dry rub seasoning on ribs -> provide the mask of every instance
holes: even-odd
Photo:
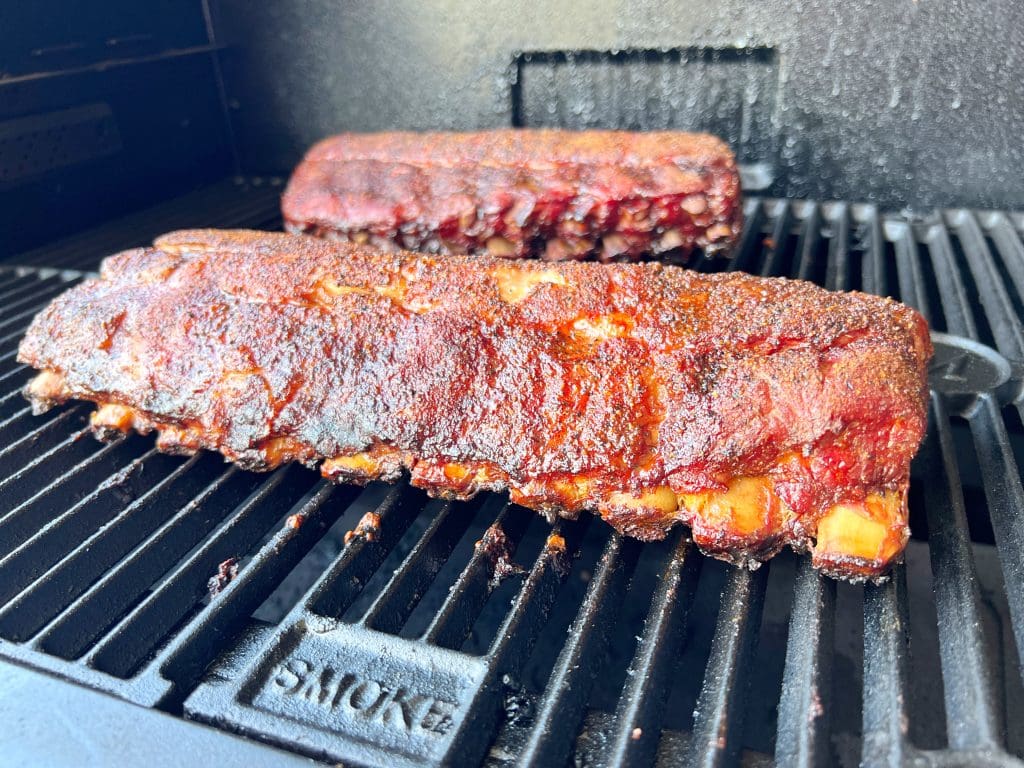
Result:
[[[668,131],[648,132],[519,130],[466,133],[410,133],[342,134],[315,145],[294,172],[281,204],[287,230],[384,247],[446,253],[484,253],[504,257],[540,256],[548,260],[575,260],[593,256],[604,261],[632,261],[643,254],[671,253],[682,260],[698,247],[709,253],[727,250],[740,234],[742,216],[739,175],[733,154],[724,142],[710,135]]]
[[[240,231],[183,231],[160,237],[154,246],[107,258],[100,276],[68,291],[37,316],[20,348],[19,359],[42,371],[25,389],[38,411],[72,397],[100,404],[92,422],[99,431],[157,430],[159,448],[175,451],[215,450],[246,468],[265,470],[298,459],[336,480],[396,479],[409,469],[412,483],[442,497],[466,498],[484,489],[508,489],[515,503],[569,517],[590,509],[625,534],[648,540],[662,538],[675,523],[687,524],[701,550],[750,566],[787,546],[811,550],[816,567],[847,580],[879,577],[901,555],[908,536],[906,500],[910,464],[926,425],[926,365],[932,351],[925,322],[917,312],[892,300],[856,293],[832,293],[804,282],[729,274],[701,274],[655,263],[600,265],[393,253],[301,236]]]

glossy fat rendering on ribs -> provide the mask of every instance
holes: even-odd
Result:
[[[281,203],[287,230],[380,246],[446,253],[485,253],[505,257],[540,256],[551,261],[595,257],[605,261],[635,260],[645,254],[670,252],[682,260],[698,247],[708,252],[726,251],[739,235],[742,215],[739,176],[734,156],[724,141],[709,135],[678,132],[570,131],[547,129],[522,129],[461,133],[424,133],[402,132],[338,135],[316,144],[294,172]]]
[[[99,403],[92,423],[101,432],[158,430],[158,447],[174,451],[215,450],[246,468],[264,470],[295,459],[316,466],[334,480],[396,479],[409,469],[412,483],[438,495],[464,499],[483,489],[508,489],[515,503],[569,517],[590,509],[625,534],[648,540],[662,538],[676,522],[690,526],[694,540],[706,553],[752,566],[786,546],[812,550],[814,563],[831,575],[850,579],[877,578],[900,556],[908,537],[906,499],[910,463],[925,429],[929,335],[922,316],[895,301],[862,294],[829,292],[805,282],[730,274],[701,274],[662,264],[548,263],[382,251],[295,235],[206,230],[177,232],[158,238],[154,247],[123,252],[105,260],[100,276],[69,290],[38,315],[20,346],[19,359],[43,371],[25,389],[39,410],[74,397]]]

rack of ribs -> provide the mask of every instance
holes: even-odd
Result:
[[[594,256],[603,261],[632,261],[645,254],[663,254],[683,261],[697,247],[708,253],[727,251],[741,230],[740,182],[734,156],[724,142],[710,135],[667,131],[643,133],[607,131],[499,130],[475,133],[410,133],[343,134],[324,140],[312,148],[292,176],[281,205],[287,230],[371,245],[439,253],[483,253],[505,257],[540,256],[548,260],[575,260]]]
[[[482,490],[509,491],[512,501],[554,517],[594,511],[623,534],[646,540],[662,539],[676,523],[686,524],[703,552],[751,567],[787,546],[812,553],[814,565],[833,576],[856,580],[881,578],[906,546],[909,467],[926,427],[926,366],[932,350],[925,321],[915,311],[892,300],[856,293],[832,293],[805,282],[738,274],[702,274],[663,264],[544,263],[477,256],[433,257],[278,233],[200,230],[166,234],[152,246],[108,257],[99,275],[62,294],[37,316],[20,346],[19,359],[42,371],[25,388],[37,411],[71,398],[96,402],[92,425],[101,435],[156,430],[158,448],[181,453],[210,448],[249,470],[267,470],[292,460],[319,467],[324,476],[337,481],[395,480],[408,471],[413,484],[441,497],[464,499]]]

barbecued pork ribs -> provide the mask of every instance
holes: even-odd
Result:
[[[814,564],[830,575],[855,580],[879,578],[900,557],[908,537],[906,504],[910,462],[925,431],[929,334],[921,315],[895,301],[863,294],[830,292],[805,282],[730,274],[701,274],[658,263],[628,264],[558,263],[390,252],[296,235],[210,230],[165,234],[153,246],[108,257],[99,276],[67,291],[38,315],[20,346],[19,359],[42,371],[25,389],[38,411],[71,398],[99,403],[91,422],[100,433],[157,430],[160,449],[179,452],[212,449],[248,469],[266,470],[296,459],[339,481],[397,480],[408,469],[412,483],[442,497],[466,498],[482,490],[508,490],[514,503],[570,518],[590,509],[624,534],[646,540],[661,539],[675,523],[686,523],[703,552],[752,567],[785,546],[812,551]]]
[[[549,260],[583,259],[592,255],[603,261],[631,261],[644,254],[671,253],[682,261],[697,247],[709,252],[726,251],[739,235],[742,215],[739,177],[734,156],[724,142],[710,135],[675,132],[634,133],[613,131],[499,130],[475,133],[411,133],[343,134],[316,144],[295,171],[281,202],[287,230],[385,247],[448,253],[485,253],[505,257],[541,256]]]

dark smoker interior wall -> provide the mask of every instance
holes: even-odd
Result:
[[[0,257],[18,253],[39,244],[207,184],[231,172],[234,160],[201,0],[107,0],[89,3],[60,0],[34,0],[22,3],[0,1]]]
[[[216,0],[213,20],[218,41],[229,46],[224,56],[228,101],[244,169],[288,171],[309,144],[334,131],[397,128],[471,129],[502,126],[559,124],[572,127],[693,128],[716,130],[737,145],[743,162],[760,164],[772,175],[770,194],[877,201],[887,207],[953,205],[1018,208],[1024,204],[1024,144],[1020,140],[1024,96],[1024,5],[1008,0],[978,4],[949,0],[746,2],[741,0],[538,2],[340,2],[336,0],[280,0],[274,3]]]

